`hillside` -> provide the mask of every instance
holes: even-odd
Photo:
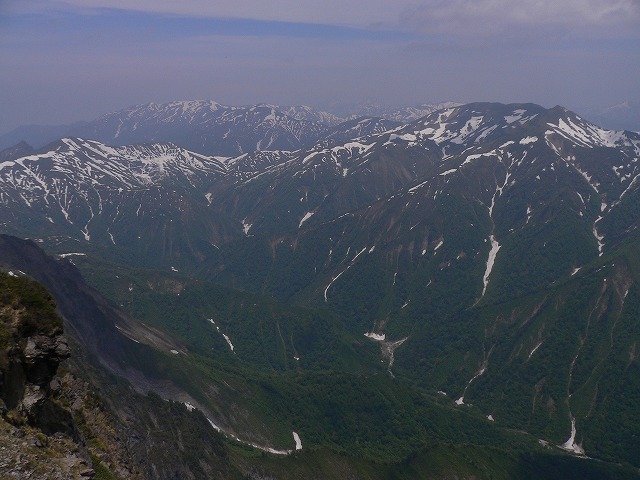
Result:
[[[163,397],[196,406],[229,440],[273,450],[295,450],[299,438],[304,450],[270,467],[276,471],[301,456],[327,463],[334,453],[348,456],[347,464],[366,478],[356,459],[382,462],[409,474],[413,460],[445,458],[445,445],[470,445],[480,458],[489,450],[500,452],[496,473],[523,467],[521,452],[540,452],[535,466],[590,459],[640,468],[638,429],[639,270],[640,135],[603,129],[561,107],[548,109],[532,104],[475,103],[444,108],[405,124],[365,118],[336,126],[332,133],[300,149],[255,151],[228,157],[205,156],[169,143],[113,147],[94,140],[66,138],[44,150],[0,164],[0,220],[3,232],[30,238],[62,260],[33,260],[30,268],[13,264],[49,287],[77,337],[110,373]],[[67,299],[71,291],[85,292],[83,311],[100,311],[92,322]],[[459,472],[480,473],[455,456]],[[35,252],[35,244],[16,249]]]

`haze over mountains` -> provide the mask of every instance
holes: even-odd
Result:
[[[428,444],[456,443],[459,431],[464,443],[505,449],[513,434],[517,452],[538,447],[551,456],[565,452],[640,468],[638,429],[640,266],[640,133],[604,129],[562,107],[546,108],[533,104],[470,103],[428,106],[347,119],[298,107],[226,107],[210,101],[137,106],[79,126],[35,153],[25,144],[3,151],[0,166],[0,231],[33,240],[49,252],[70,257],[113,307],[127,312],[119,326],[134,343],[104,361],[114,373],[127,372],[127,362],[140,361],[141,373],[127,376],[164,396],[198,406],[215,426],[246,443],[292,450],[292,430],[306,447],[398,463]],[[164,341],[146,331],[140,322],[164,332]],[[439,415],[457,426],[451,430],[435,419]],[[160,388],[164,374],[174,387]]]
[[[281,107],[263,104],[244,107],[225,106],[212,101],[187,101],[164,104],[153,104],[141,105],[104,115],[93,121],[68,126],[46,127],[20,127],[0,137],[0,148],[8,148],[22,141],[39,149],[48,143],[64,136],[76,136],[101,141],[110,145],[122,145],[160,141],[170,141],[197,152],[218,155],[232,155],[261,150],[293,150],[313,144],[318,139],[331,133],[333,128],[346,121],[362,117],[373,117],[401,123],[414,120],[439,108],[456,104],[448,103],[391,109],[372,105],[365,105],[342,118],[327,112],[317,111],[305,106]],[[387,122],[388,129],[393,124]]]
[[[617,130],[625,130],[640,131],[640,106],[639,102],[625,101],[617,104],[604,107],[584,109],[581,113],[596,123],[607,128]]]
[[[169,141],[199,153],[214,155],[232,155],[250,152],[254,150],[295,149],[310,145],[341,123],[365,117],[383,119],[390,122],[408,123],[439,109],[456,106],[460,103],[448,102],[401,107],[386,107],[371,102],[359,105],[336,107],[340,115],[317,110],[306,106],[279,106],[264,104],[241,107],[222,105],[213,101],[186,101],[163,104],[150,104],[134,106],[123,110],[106,114],[93,121],[57,126],[22,126],[0,136],[0,149],[7,149],[23,141],[32,148],[40,149],[49,143],[63,137],[75,136],[100,141],[110,145],[121,145],[162,141]],[[586,116],[602,127],[617,130],[640,131],[640,110],[634,102],[624,102],[614,106],[598,109],[592,108],[585,111]]]

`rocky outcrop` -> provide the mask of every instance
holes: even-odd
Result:
[[[38,423],[39,418],[49,399],[51,382],[61,361],[69,357],[70,353],[68,345],[62,335],[56,335],[52,337],[41,335],[26,338],[24,347],[16,349],[18,353],[11,360],[9,383],[17,387],[15,391],[8,393],[13,397],[19,399],[16,405],[7,404],[7,408],[15,408],[34,423]],[[17,378],[11,378],[14,374]]]
[[[33,426],[41,428],[45,433],[61,432],[76,435],[70,414],[56,405],[51,398],[51,383],[61,362],[70,356],[70,351],[62,331],[62,321],[55,311],[54,302],[45,290],[28,278],[13,276],[3,276],[0,287],[3,297],[3,303],[0,307],[0,317],[3,341],[0,356],[0,407],[15,422],[26,422]]]
[[[0,478],[89,479],[94,477],[95,472],[82,435],[75,422],[71,412],[56,399],[62,384],[56,376],[60,363],[70,356],[70,350],[62,330],[62,318],[57,314],[54,300],[41,285],[25,276],[11,272],[7,274],[0,272],[0,460]]]

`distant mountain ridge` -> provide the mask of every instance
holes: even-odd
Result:
[[[28,155],[34,152],[34,149],[30,145],[23,141],[13,146],[0,151],[0,162],[9,161]]]
[[[423,117],[435,111],[462,105],[456,102],[445,102],[398,107],[367,103],[345,107],[336,107],[341,113],[331,113],[303,105],[287,106],[260,104],[245,106],[227,106],[214,101],[178,101],[161,104],[152,103],[130,107],[103,115],[93,121],[57,126],[21,126],[0,136],[0,150],[13,147],[23,141],[39,150],[47,144],[64,137],[80,137],[99,141],[109,145],[120,145],[159,142],[171,142],[198,153],[209,155],[233,156],[258,150],[294,150],[307,147],[329,135],[341,124],[355,120],[384,121],[406,124]],[[640,109],[635,102],[624,102],[617,105],[600,109],[591,108],[584,111],[585,116],[605,128],[620,130],[640,131]]]
[[[462,105],[462,103],[456,102],[441,102],[439,103],[427,104],[427,103],[414,106],[393,107],[379,105],[372,103],[362,105],[356,108],[354,113],[349,114],[346,118],[353,119],[363,117],[378,117],[401,123],[409,123],[436,111],[444,109],[457,107]]]
[[[605,128],[619,130],[627,130],[640,132],[640,102],[625,101],[608,107],[586,109],[579,111],[594,122]]]
[[[80,137],[99,141],[109,145],[120,145],[159,142],[171,142],[193,151],[204,154],[232,156],[257,150],[294,150],[312,145],[316,141],[326,135],[343,122],[366,116],[374,116],[402,123],[406,123],[449,104],[426,105],[399,110],[380,109],[359,109],[357,114],[351,114],[344,118],[306,106],[280,106],[265,104],[245,106],[226,106],[213,101],[181,101],[162,104],[153,103],[138,105],[103,115],[95,120],[72,125],[47,127],[31,126],[20,127],[0,137],[0,149],[12,147],[22,140],[39,148],[62,137]]]

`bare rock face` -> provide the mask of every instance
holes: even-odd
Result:
[[[53,299],[43,287],[27,277],[19,277],[15,274],[11,275],[0,274],[0,376],[0,412],[14,423],[27,423],[42,430],[46,434],[59,432],[78,437],[78,433],[70,413],[54,402],[51,397],[51,383],[55,376],[61,362],[70,356],[70,351],[62,329],[62,319],[57,312]]]
[[[23,398],[19,406],[19,410],[27,416],[31,416],[35,409],[41,406],[44,402],[46,398],[46,392],[37,385],[27,384],[25,387]]]
[[[70,356],[70,350],[62,330],[62,319],[56,310],[54,300],[42,286],[29,278],[0,273],[0,459],[0,478],[24,478],[57,480],[95,478],[95,472],[83,438],[70,412],[54,397],[60,388],[60,381],[56,375],[60,363]]]
[[[32,386],[33,390],[45,393],[49,389],[49,385],[58,368],[60,362],[70,356],[69,348],[63,336],[59,335],[51,337],[40,335],[28,338],[23,351],[23,359],[22,364],[24,367],[27,386]]]
[[[40,334],[25,338],[14,338],[16,342],[9,346],[5,352],[7,366],[0,376],[0,397],[3,401],[6,410],[14,410],[32,424],[39,426],[50,423],[50,419],[43,416],[43,412],[52,410],[50,403],[50,386],[60,363],[65,359],[69,357],[70,353],[65,337],[58,332],[50,336]]]

